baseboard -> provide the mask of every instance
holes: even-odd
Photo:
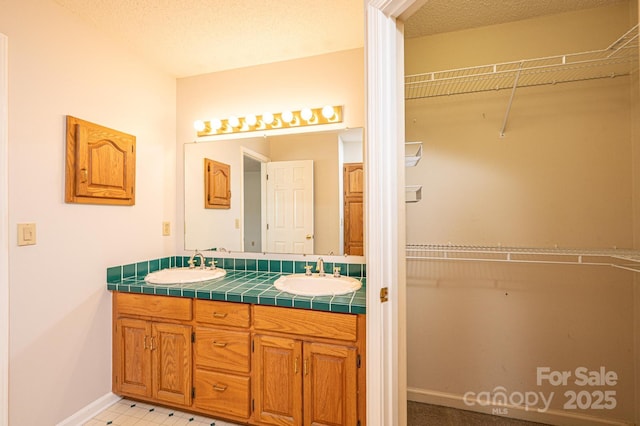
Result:
[[[121,397],[110,392],[102,397],[84,407],[71,416],[57,424],[56,426],[76,426],[81,425],[97,415],[97,414],[119,401]]]
[[[608,419],[577,413],[551,409],[544,412],[540,412],[536,410],[527,410],[523,407],[508,405],[500,406],[499,408],[488,406],[483,406],[476,403],[472,405],[465,403],[463,395],[413,388],[407,388],[407,399],[411,401],[443,406],[458,409],[477,412],[487,414],[500,415],[506,417],[561,426],[599,426],[604,425],[631,426],[635,423],[617,419]]]

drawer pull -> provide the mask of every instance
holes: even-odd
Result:
[[[227,387],[226,385],[222,385],[216,384],[217,385],[213,385],[213,389],[219,392],[223,392],[226,391]]]
[[[213,312],[213,317],[216,318],[226,318],[228,314],[226,313]]]
[[[221,342],[213,341],[213,344],[214,346],[223,348],[227,346],[227,343]]]

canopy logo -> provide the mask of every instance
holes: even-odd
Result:
[[[536,368],[536,386],[566,387],[571,386],[586,389],[568,389],[562,393],[563,399],[562,403],[565,410],[588,410],[611,410],[617,407],[616,391],[606,387],[615,387],[618,382],[618,376],[615,371],[607,370],[603,365],[596,370],[590,370],[586,367],[578,367],[573,370],[553,370],[546,366]],[[466,392],[463,397],[464,403],[468,406],[478,405],[483,407],[492,406],[492,414],[499,415],[507,415],[509,407],[542,412],[548,411],[557,392],[527,391],[518,391],[510,392],[503,386],[497,386],[492,391]]]

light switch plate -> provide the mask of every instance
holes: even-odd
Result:
[[[166,221],[162,223],[162,235],[165,236],[170,236],[171,232],[170,222]]]
[[[36,243],[36,223],[18,223],[18,246],[35,245]]]

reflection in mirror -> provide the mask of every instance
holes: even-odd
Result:
[[[362,255],[363,235],[362,185],[364,180],[363,165],[363,129],[345,130],[271,136],[185,144],[185,250],[223,250],[237,252],[354,255]],[[225,209],[206,209],[204,158],[229,165],[230,198],[229,207]]]

